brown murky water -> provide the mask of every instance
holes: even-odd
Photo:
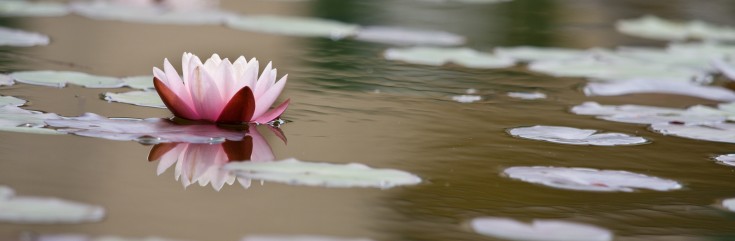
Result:
[[[584,79],[554,78],[525,71],[522,67],[494,70],[475,70],[455,66],[433,67],[386,61],[380,55],[389,45],[282,36],[232,30],[224,27],[153,25],[91,20],[72,15],[58,18],[16,18],[0,20],[2,24],[49,34],[54,42],[50,46],[7,50],[0,65],[2,71],[47,69],[72,70],[112,76],[145,75],[166,57],[177,63],[185,50],[205,57],[215,52],[225,57],[254,56],[263,61],[272,60],[281,73],[289,73],[289,82],[283,95],[293,100],[284,118],[294,121],[282,127],[289,141],[286,145],[270,133],[263,131],[278,159],[293,157],[303,160],[338,163],[358,162],[376,167],[401,169],[418,175],[425,180],[420,185],[387,189],[335,189],[254,182],[247,190],[235,184],[219,191],[194,185],[184,189],[171,170],[157,177],[156,164],[146,161],[151,146],[67,135],[52,136],[0,132],[0,182],[21,194],[59,197],[106,207],[107,219],[99,223],[68,225],[26,225],[0,224],[0,239],[13,240],[24,234],[82,233],[91,235],[156,236],[188,240],[237,240],[250,234],[316,234],[389,240],[493,240],[470,231],[465,222],[479,216],[500,216],[520,219],[551,218],[594,224],[614,231],[617,240],[735,240],[735,214],[724,212],[714,205],[721,199],[735,197],[735,169],[713,163],[711,156],[732,152],[734,145],[664,136],[648,131],[645,126],[609,122],[569,113],[568,108],[588,100],[609,104],[640,104],[679,107],[712,103],[704,100],[666,95],[637,95],[598,98],[585,97],[579,89]],[[697,19],[735,26],[735,3],[728,1],[523,1],[475,6],[426,4],[415,1],[373,1],[315,0],[299,2],[261,1],[224,1],[224,6],[235,11],[323,17],[365,25],[390,25],[444,30],[467,36],[468,46],[485,51],[497,46],[535,45],[582,48],[630,45],[663,46],[663,42],[628,37],[613,31],[614,20],[650,14],[677,19]],[[686,188],[669,192],[600,193],[559,190],[509,179],[499,175],[504,168],[525,165],[543,165],[624,170],[677,180]],[[1,93],[30,100],[27,108],[72,116],[90,112],[112,117],[169,117],[169,111],[101,101],[100,93],[122,89],[49,88],[19,84],[3,88]],[[512,138],[505,129],[536,124],[569,126],[635,134],[653,140],[653,144],[619,147],[572,146]],[[535,90],[549,94],[549,99],[531,101],[508,98],[504,92]],[[485,100],[467,104],[451,101],[451,96],[462,94],[473,87]]]

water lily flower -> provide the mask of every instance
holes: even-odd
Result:
[[[206,62],[202,63],[198,57],[190,53],[184,53],[182,59],[182,77],[166,58],[164,62],[164,70],[153,67],[154,79],[154,87],[166,106],[175,116],[183,119],[233,124],[246,123],[267,123],[276,119],[288,108],[289,99],[273,109],[268,110],[283,90],[287,80],[287,75],[276,81],[277,71],[269,62],[258,78],[259,62],[253,57],[249,62],[241,55],[233,64],[227,59],[221,59],[217,54],[213,54]]]

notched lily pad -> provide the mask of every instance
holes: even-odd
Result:
[[[475,50],[467,48],[450,48],[428,47],[412,47],[410,48],[391,48],[385,51],[384,56],[386,59],[406,62],[416,64],[439,66],[451,63],[457,64],[469,68],[503,68],[512,66],[516,63],[514,60],[485,53],[479,52]]]
[[[121,87],[125,84],[121,79],[113,77],[97,76],[79,72],[67,71],[55,71],[43,70],[41,71],[29,71],[15,72],[10,74],[15,80],[15,81],[28,84],[62,88],[66,86],[67,83],[81,86],[89,88],[117,88]]]
[[[309,235],[294,235],[290,236],[282,235],[250,235],[252,236],[247,236],[241,239],[241,241],[373,241],[372,239],[362,238],[347,238],[327,236]]]
[[[4,0],[0,2],[0,16],[17,17],[54,17],[67,15],[70,11],[65,4],[54,2],[34,2],[22,0]]]
[[[228,170],[233,171],[236,175],[250,179],[269,181],[293,185],[298,185],[332,187],[342,188],[357,187],[372,187],[385,189],[403,185],[414,185],[420,183],[421,179],[417,176],[407,172],[391,169],[375,169],[359,163],[340,164],[305,162],[294,159],[287,159],[285,160],[270,162],[235,162],[227,164],[224,168]]]
[[[244,16],[234,16],[227,19],[226,25],[231,28],[242,30],[288,35],[310,37],[324,37],[338,39],[358,33],[359,26],[326,19],[288,16],[262,15],[248,15]]]
[[[51,42],[48,36],[38,33],[2,27],[0,27],[0,46],[28,47],[32,46],[43,45],[47,45]]]
[[[118,93],[114,93],[108,92],[103,95],[105,95],[104,100],[110,101],[131,104],[141,106],[161,108],[167,108],[163,102],[157,92],[153,91],[129,91],[131,92]]]
[[[682,188],[682,185],[675,181],[631,172],[614,170],[601,170],[585,168],[548,167],[540,166],[519,166],[505,169],[504,174],[511,178],[531,183],[539,184],[555,188],[584,191],[617,192],[631,192],[638,189],[646,189],[658,191],[668,191]]]
[[[465,43],[465,38],[459,35],[447,32],[432,30],[422,30],[396,27],[374,26],[360,28],[354,37],[356,40],[381,43],[401,45],[424,45],[451,46],[460,45]]]
[[[641,137],[633,136],[621,133],[602,133],[596,134],[598,130],[571,128],[573,127],[549,126],[536,125],[538,126],[513,128],[509,130],[510,134],[517,137],[536,140],[546,141],[556,143],[578,145],[614,146],[621,145],[630,145],[643,144],[649,142]]]
[[[735,29],[730,27],[713,25],[702,21],[697,20],[686,22],[673,21],[660,18],[653,16],[645,16],[637,19],[621,20],[616,23],[617,30],[623,33],[639,37],[663,40],[681,40],[692,39],[715,40],[735,40]]]
[[[473,230],[478,233],[483,235],[502,239],[526,241],[609,241],[613,239],[613,233],[606,229],[591,225],[555,220],[534,219],[531,223],[522,222],[508,218],[492,217],[482,217],[473,219],[470,223]]]

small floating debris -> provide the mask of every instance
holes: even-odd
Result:
[[[480,217],[472,220],[470,224],[473,230],[478,233],[487,236],[503,239],[525,241],[609,241],[613,239],[613,235],[611,231],[593,225],[554,220],[535,219],[530,223],[522,222],[508,218],[492,217]]]
[[[227,170],[233,171],[236,175],[250,179],[269,181],[292,185],[318,186],[339,188],[362,187],[371,187],[385,189],[405,185],[414,185],[421,182],[421,178],[408,172],[391,169],[375,169],[362,164],[355,163],[341,164],[306,162],[291,158],[285,160],[270,162],[233,162],[223,166]]]
[[[26,47],[41,45],[49,45],[50,41],[49,37],[45,35],[39,33],[31,32],[15,29],[0,27],[0,46]]]
[[[648,189],[658,191],[667,191],[679,189],[682,187],[678,182],[671,180],[624,171],[612,170],[600,170],[588,168],[545,167],[543,166],[521,166],[517,167],[506,168],[504,172],[508,177],[526,182],[544,185],[555,188],[572,190],[587,191],[614,192],[631,192],[638,189]]]
[[[543,99],[547,98],[547,95],[543,93],[539,92],[509,92],[506,94],[510,97],[515,98],[528,100]]]
[[[432,30],[423,30],[398,27],[377,26],[361,27],[354,37],[357,40],[369,42],[402,45],[424,45],[447,46],[451,46],[460,45],[465,43],[465,38],[459,35],[447,32]]]
[[[629,145],[642,144],[648,142],[644,138],[621,133],[605,133],[595,134],[599,131],[590,129],[581,129],[569,127],[555,126],[550,126],[536,125],[538,126],[526,127],[522,127],[510,129],[509,133],[514,136],[529,139],[545,141],[556,143],[578,145],[614,146],[621,145]]]
[[[163,102],[157,92],[153,91],[129,91],[131,92],[115,93],[108,92],[104,94],[104,99],[108,101],[115,102],[130,104],[140,106],[160,108],[167,108]]]
[[[713,40],[728,41],[735,40],[735,29],[731,27],[714,25],[701,21],[697,20],[686,22],[672,21],[649,15],[637,19],[619,20],[616,24],[616,28],[619,32],[630,35],[645,38],[661,40],[681,40],[692,39]]]
[[[327,236],[307,235],[294,235],[290,236],[282,235],[253,235],[247,236],[242,238],[241,241],[373,241],[372,239],[362,238],[347,238]]]
[[[393,60],[416,64],[439,66],[451,63],[457,64],[469,68],[485,68],[489,69],[496,68],[503,68],[512,66],[515,64],[514,60],[485,53],[479,52],[469,48],[453,48],[431,47],[412,47],[410,48],[391,48],[385,51],[384,57],[389,60]]]
[[[304,17],[265,15],[241,15],[228,18],[225,25],[234,29],[269,33],[287,35],[309,37],[323,37],[335,39],[339,39],[356,34],[360,26],[326,19]]]
[[[457,96],[452,96],[452,100],[462,103],[470,103],[479,101],[482,99],[481,96],[473,95],[459,95]]]
[[[5,0],[0,2],[0,16],[7,17],[55,17],[67,15],[70,11],[65,4],[54,2],[34,2],[22,0]]]
[[[25,224],[42,224],[65,223],[75,223],[96,222],[101,221],[105,214],[104,208],[97,206],[64,200],[55,198],[41,197],[15,196],[12,189],[8,187],[0,186],[0,222],[18,223]]]
[[[716,161],[724,165],[731,166],[735,166],[735,154],[727,154],[725,155],[720,155],[716,157],[715,158]]]
[[[90,88],[118,88],[124,86],[124,83],[121,79],[113,77],[99,76],[78,72],[70,71],[60,71],[43,70],[39,71],[27,71],[15,72],[10,74],[15,81],[28,84],[45,86],[63,88],[68,84],[72,84]]]

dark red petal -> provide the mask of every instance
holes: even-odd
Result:
[[[228,161],[243,161],[250,160],[252,155],[253,145],[252,137],[246,136],[243,140],[239,141],[225,141],[222,145],[223,148],[228,157]]]
[[[178,145],[178,143],[160,143],[162,144],[157,144],[153,146],[150,152],[148,157],[148,161],[155,161],[159,160],[162,156],[170,151]]]
[[[189,108],[183,100],[182,100],[172,91],[156,77],[154,77],[153,82],[154,82],[154,86],[158,94],[166,106],[175,116],[183,118],[192,120],[197,117],[191,116],[187,116],[183,113],[186,113],[183,108]]]
[[[221,123],[237,123],[248,122],[252,116],[255,108],[255,102],[253,92],[247,85],[235,93],[223,109],[218,118],[216,122]]]

